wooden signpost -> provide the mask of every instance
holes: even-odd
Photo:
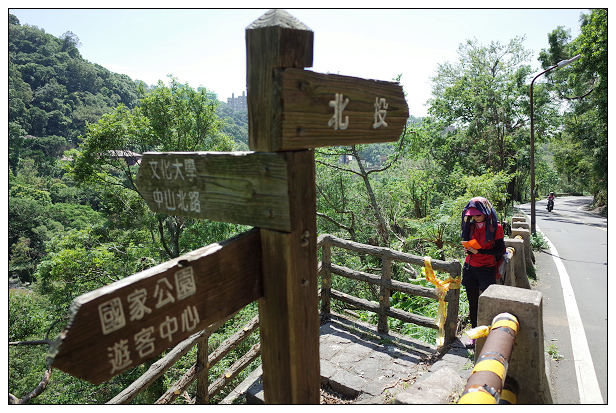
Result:
[[[71,321],[58,339],[50,357],[52,366],[94,383],[100,383],[156,355],[219,319],[228,316],[252,301],[259,299],[261,353],[265,402],[284,404],[318,404],[320,399],[318,292],[317,280],[315,163],[313,147],[396,141],[408,120],[408,109],[401,87],[396,83],[320,74],[303,69],[312,66],[313,32],[285,11],[271,10],[246,28],[249,145],[252,152],[214,153],[209,152],[145,153],[136,181],[138,188],[154,212],[252,225],[255,229],[222,243],[208,246],[79,297],[74,301]]]

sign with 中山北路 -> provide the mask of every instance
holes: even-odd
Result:
[[[285,156],[274,153],[237,152],[172,152],[158,153],[152,152],[144,154],[136,179],[136,185],[150,208],[155,212],[171,215],[184,216],[286,231],[290,231],[287,167]]]

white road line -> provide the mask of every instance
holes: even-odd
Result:
[[[555,263],[559,273],[568,321],[576,373],[581,404],[602,404],[604,403],[600,390],[581,317],[578,308],[569,276],[562,262],[556,249],[549,239],[543,234],[548,244]],[[536,230],[540,232],[539,226],[536,226]]]

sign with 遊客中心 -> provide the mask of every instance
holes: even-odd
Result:
[[[74,300],[71,310],[71,320],[50,351],[52,366],[95,384],[99,384],[132,367],[136,366],[170,348],[213,323],[233,313],[262,296],[260,239],[259,232],[255,229],[219,244],[212,244],[78,297]]]

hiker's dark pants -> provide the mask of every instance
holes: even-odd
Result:
[[[463,265],[463,272],[462,285],[465,287],[469,304],[469,317],[473,328],[477,326],[478,300],[480,294],[488,288],[488,286],[496,283],[495,268],[494,266],[486,267],[473,267],[466,263]]]

